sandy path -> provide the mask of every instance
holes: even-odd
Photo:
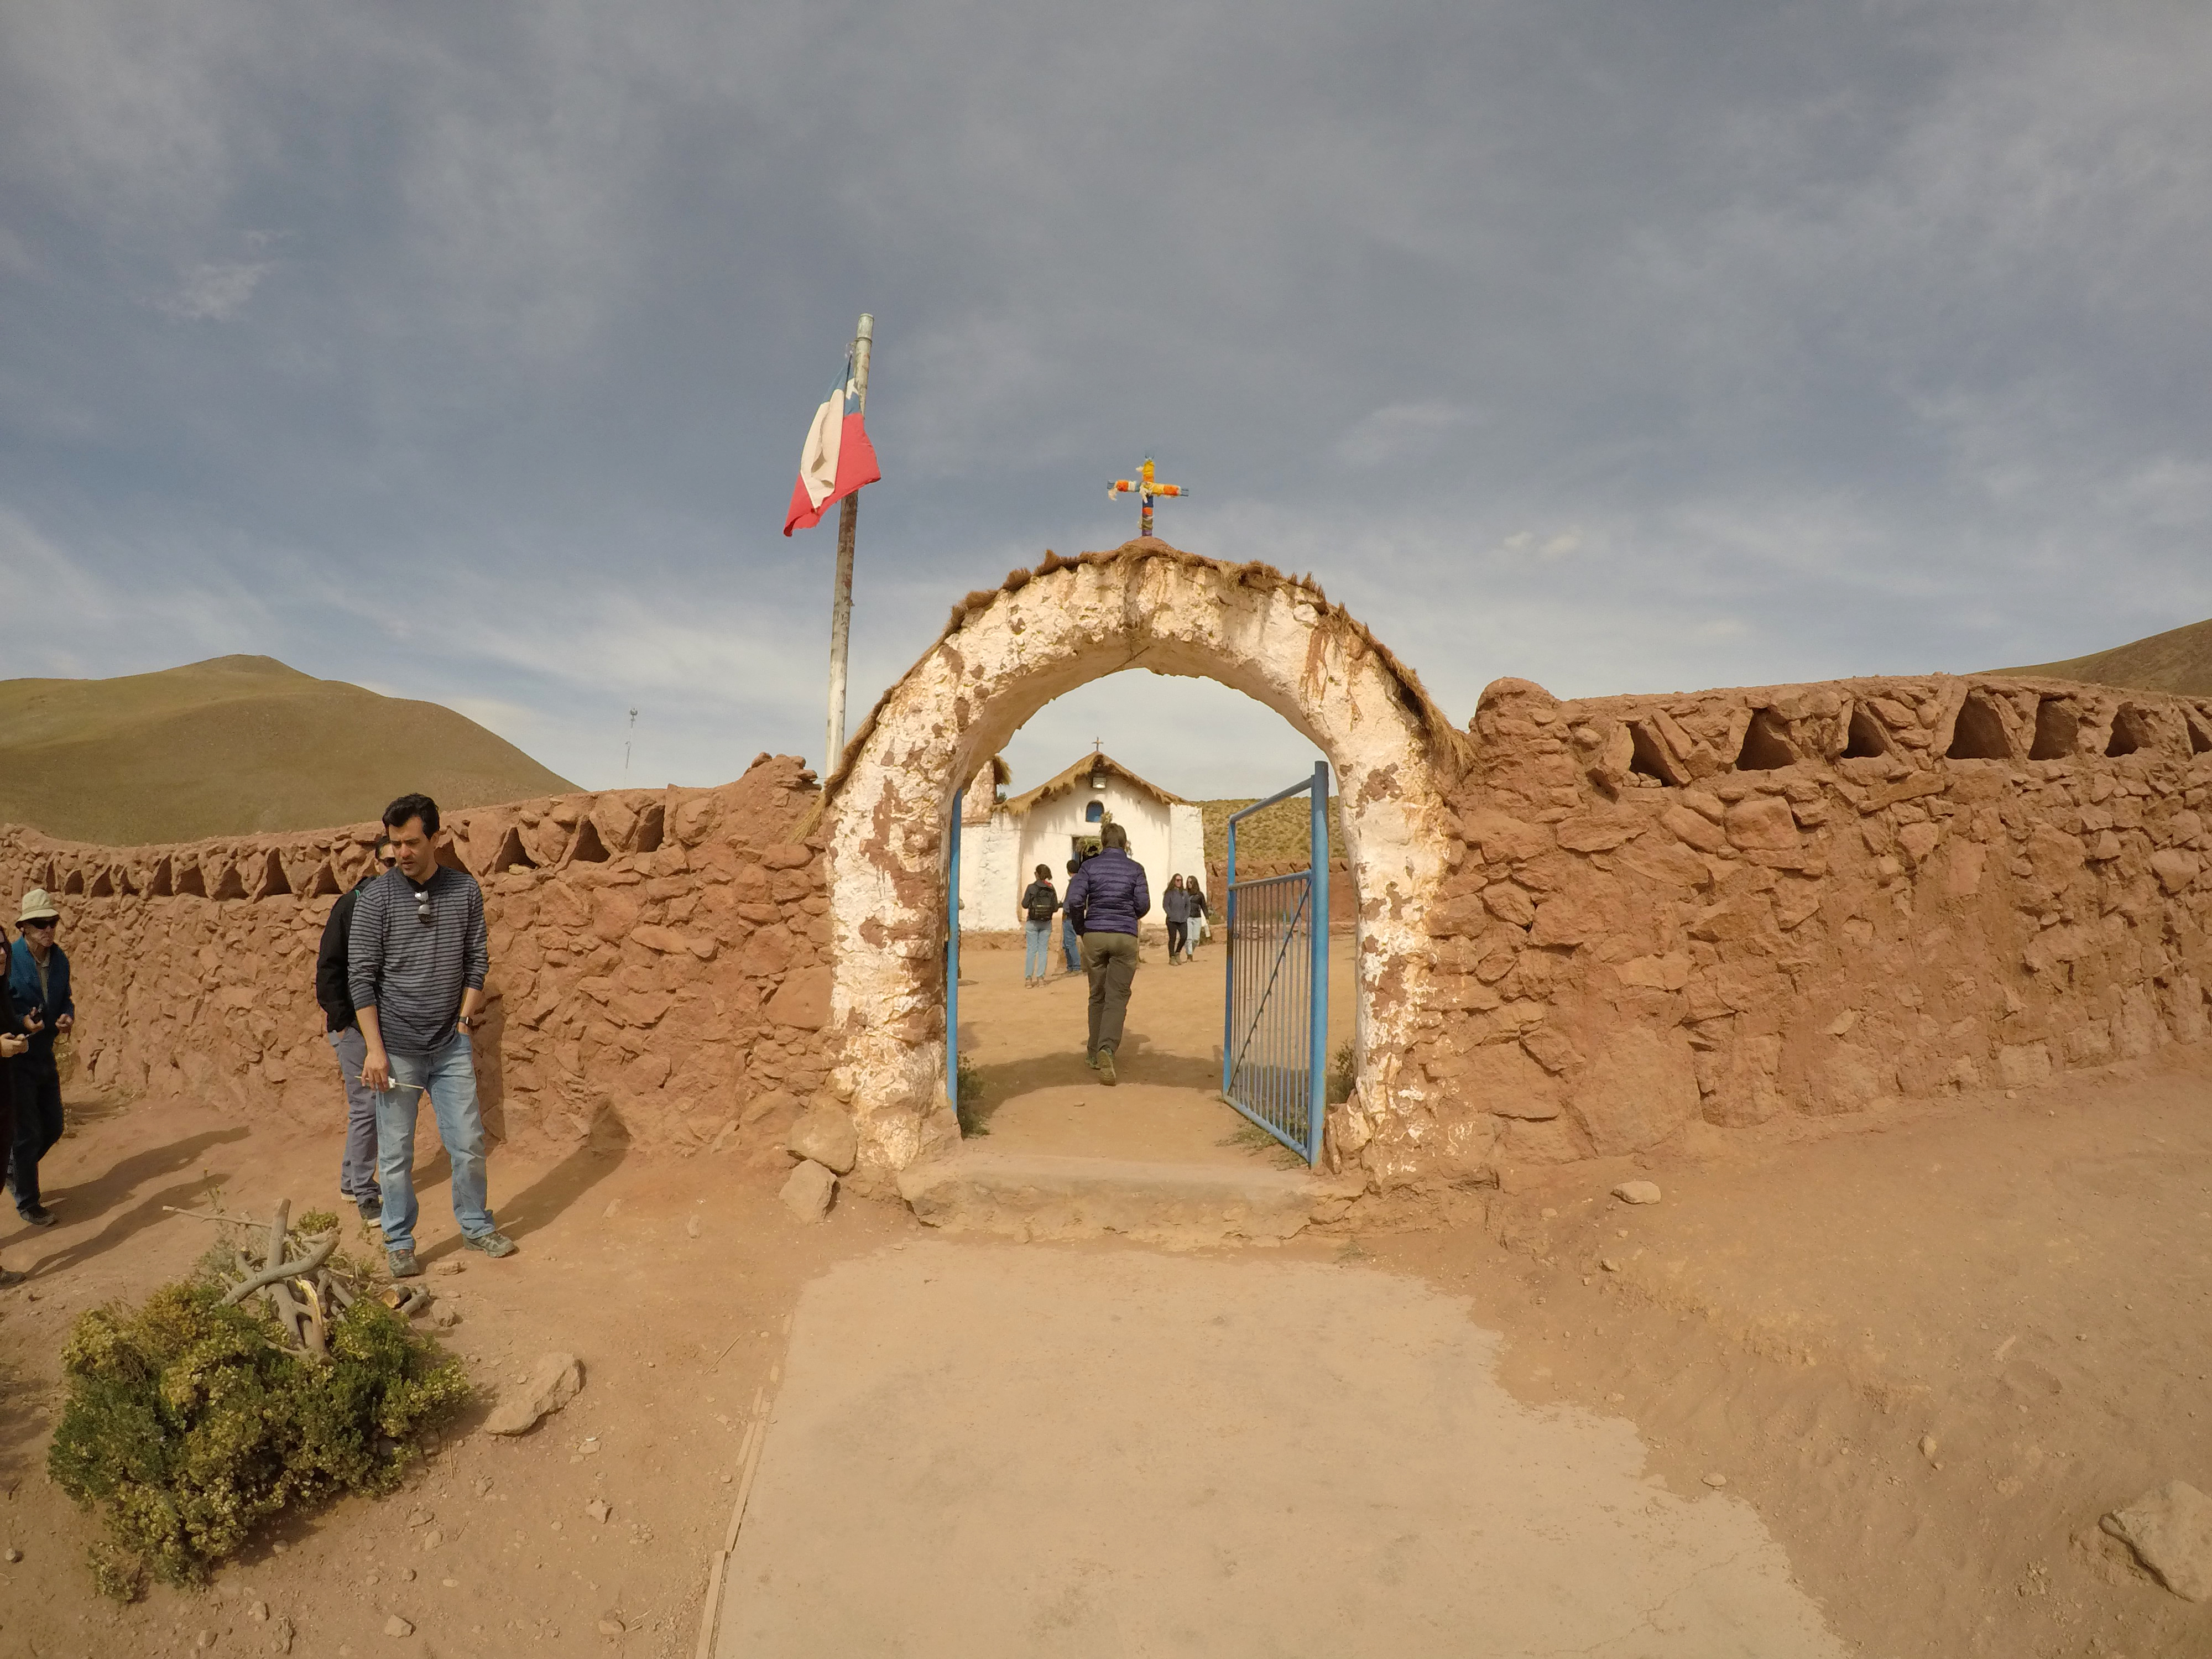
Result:
[[[720,1659],[769,1655],[1583,1655],[1713,1659],[1843,1654],[1749,1505],[1698,1486],[1686,1498],[1643,1476],[1644,1452],[1628,1424],[1575,1409],[1534,1411],[1514,1401],[1495,1377],[1499,1340],[1468,1319],[1463,1304],[1406,1278],[1317,1261],[1213,1260],[933,1242],[842,1263],[808,1286],[721,1617]]]
[[[1226,954],[1218,933],[1188,964],[1168,965],[1164,944],[1146,940],[1117,1066],[1119,1086],[1107,1091],[1084,1064],[1088,992],[1084,976],[1056,975],[1040,988],[1023,987],[1019,949],[973,948],[963,952],[960,1045],[981,1084],[981,1102],[968,1115],[988,1133],[994,1150],[1178,1162],[1245,1162],[1273,1152],[1237,1138],[1246,1121],[1218,1101]],[[1355,1006],[1352,935],[1333,938],[1329,1005],[1329,1052],[1352,1037]]]

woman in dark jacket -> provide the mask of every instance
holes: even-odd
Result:
[[[1169,949],[1169,963],[1172,965],[1177,963],[1179,955],[1188,955],[1188,896],[1182,875],[1171,875],[1168,887],[1163,897],[1163,911],[1166,924]]]
[[[9,990],[6,974],[0,971],[0,1176],[5,1176],[4,1164],[13,1140],[13,1061],[28,1050],[28,1032]],[[21,1282],[27,1275],[0,1267],[0,1287]],[[8,945],[4,927],[0,927],[0,961],[6,957]]]

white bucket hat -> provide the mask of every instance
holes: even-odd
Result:
[[[44,888],[34,888],[25,893],[19,915],[19,925],[35,920],[52,919],[58,920],[59,913],[50,899],[48,892]]]

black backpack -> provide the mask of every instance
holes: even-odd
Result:
[[[1035,883],[1030,886],[1027,912],[1028,920],[1037,921],[1049,921],[1057,908],[1057,894],[1048,884]]]

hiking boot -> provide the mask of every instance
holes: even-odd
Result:
[[[22,1272],[0,1267],[0,1287],[10,1286],[22,1283],[27,1279],[28,1275]]]
[[[395,1280],[421,1276],[422,1272],[415,1251],[410,1249],[388,1251],[388,1261],[391,1275]]]
[[[1116,1086],[1117,1079],[1112,1051],[1102,1050],[1098,1057],[1097,1066],[1100,1080],[1105,1086]]]
[[[31,1207],[19,1210],[19,1214],[23,1221],[29,1225],[43,1228],[57,1224],[56,1219],[51,1212],[42,1206],[34,1206]]]
[[[380,1222],[382,1202],[380,1195],[365,1195],[356,1200],[358,1212],[364,1222],[374,1224]]]
[[[516,1253],[517,1246],[503,1234],[495,1231],[481,1235],[465,1237],[463,1243],[465,1249],[481,1253],[495,1259]]]

